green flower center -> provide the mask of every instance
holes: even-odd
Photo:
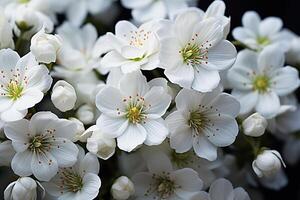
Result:
[[[188,121],[188,122],[190,126],[191,127],[196,130],[197,133],[200,134],[207,124],[208,120],[199,110],[195,110],[197,111],[194,111],[190,113],[190,117]]]
[[[258,76],[254,78],[253,83],[253,90],[260,92],[258,93],[263,93],[267,91],[270,85],[270,80],[267,76],[263,75],[259,76]]]
[[[145,55],[143,55],[143,56],[135,58],[128,59],[135,62],[138,62],[142,60],[147,56]]]
[[[156,179],[156,190],[158,194],[158,196],[162,199],[166,199],[171,196],[174,192],[176,188],[175,182],[171,180],[168,176],[164,175],[160,176],[158,176],[154,179]]]
[[[179,168],[183,168],[192,163],[193,162],[191,158],[191,152],[181,153],[177,153],[174,151],[172,151],[171,156],[171,161]]]
[[[76,173],[75,173],[72,171],[67,170],[63,170],[61,173],[61,177],[62,185],[63,189],[65,189],[70,192],[75,192],[73,193],[80,191],[83,187],[83,181],[81,176]]]
[[[19,99],[22,95],[23,88],[21,84],[20,84],[16,81],[11,81],[7,86],[7,96],[12,99],[15,100]]]
[[[41,153],[48,150],[49,148],[50,150],[50,145],[48,141],[47,142],[47,138],[42,137],[44,136],[38,135],[36,136],[34,136],[29,143],[29,149],[34,152],[39,153]]]
[[[186,46],[180,51],[178,52],[182,55],[183,61],[183,62],[194,67],[195,66],[199,65],[203,59],[207,58],[206,56],[207,52],[202,52],[200,46],[196,44],[190,44],[190,43]]]
[[[18,2],[22,4],[29,3],[31,1],[29,0],[18,0]]]
[[[271,42],[269,38],[267,37],[258,37],[257,39],[257,43],[263,46],[266,46],[270,44]]]
[[[142,112],[143,108],[144,107],[140,106],[136,105],[138,106],[133,106],[128,108],[126,116],[129,121],[129,122],[134,123],[138,123],[142,121],[143,118],[144,120],[144,116]]]

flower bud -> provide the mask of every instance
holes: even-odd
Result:
[[[111,189],[111,193],[114,199],[119,200],[125,200],[129,198],[129,197],[135,193],[134,185],[130,179],[125,176],[122,176],[115,180],[114,184],[113,184]]]
[[[61,80],[62,81],[58,81],[54,86],[52,92],[51,99],[53,103],[56,108],[63,112],[65,112],[74,108],[77,98],[75,90],[72,85],[71,85],[65,81]]]
[[[103,135],[98,127],[94,125],[88,129],[87,129],[83,135],[90,135],[89,139],[88,137],[87,140],[87,148],[90,152],[95,154],[100,158],[106,160],[108,159],[115,153],[116,143],[115,139],[111,138],[108,138]]]
[[[84,105],[83,105],[78,109],[76,114],[77,118],[85,124],[90,124],[94,122],[95,114],[94,115],[94,110],[93,106],[86,104]]]
[[[254,171],[257,175],[259,177],[269,177],[275,175],[281,169],[281,165],[283,165],[285,168],[285,163],[284,163],[280,154],[280,153],[274,150],[264,150],[263,152],[259,154],[252,164],[252,167]]]
[[[30,49],[33,54],[38,62],[44,63],[48,64],[56,61],[56,55],[62,44],[62,40],[58,35],[46,34],[44,28],[42,28],[39,32],[34,35],[31,40],[31,44]]]
[[[21,177],[16,181],[8,185],[4,192],[4,199],[7,200],[22,200],[26,199],[30,200],[39,199],[43,198],[44,194],[44,190],[40,184],[31,178],[29,177]],[[40,195],[39,192],[38,187],[40,187],[42,188],[42,192]]]
[[[267,125],[267,120],[262,116],[258,113],[255,113],[251,115],[243,121],[242,125],[245,136],[246,135],[254,137],[258,137],[264,134],[266,128],[268,124]]]

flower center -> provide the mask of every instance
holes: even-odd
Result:
[[[29,0],[19,0],[19,3],[22,4],[29,3],[31,1]]]
[[[50,145],[44,137],[40,135],[36,135],[38,136],[34,136],[31,140],[29,144],[29,149],[32,151],[39,153],[50,148]]]
[[[268,37],[258,37],[257,39],[257,43],[263,46],[266,46],[270,44],[271,42]]]
[[[142,106],[132,106],[134,107],[130,107],[127,112],[126,116],[128,120],[132,123],[139,123],[143,118],[142,110]]]
[[[259,76],[258,76],[254,78],[253,83],[253,88],[254,90],[260,92],[258,93],[263,93],[267,91],[270,85],[270,81],[268,77],[263,75]]]
[[[11,81],[7,86],[7,96],[12,99],[15,100],[19,99],[22,95],[23,88],[21,84],[20,84],[16,81]]]
[[[72,171],[67,170],[63,170],[60,175],[61,176],[62,186],[63,188],[61,189],[65,189],[69,191],[70,192],[76,192],[80,191],[83,187],[83,181],[81,176],[76,173]]]
[[[159,197],[163,199],[166,199],[171,196],[174,192],[176,188],[175,182],[171,180],[169,176],[165,175],[161,175],[163,176],[156,176],[155,178],[156,190],[158,194]]]
[[[193,159],[191,159],[191,152],[181,153],[177,153],[174,151],[172,151],[171,156],[171,160],[175,165],[176,163],[176,166],[180,168],[185,167],[193,162]]]
[[[203,62],[207,63],[208,56],[207,58],[207,56],[208,50],[206,49],[203,50],[198,44],[193,43],[188,43],[183,49],[179,51],[183,59],[183,62],[194,67],[198,66],[199,65]]]
[[[142,55],[144,56],[128,59],[135,62],[138,62],[142,60],[146,57],[146,55]]]
[[[191,127],[196,130],[196,131],[199,135],[201,133],[203,128],[207,125],[208,120],[199,110],[195,110],[197,111],[194,111],[190,113],[190,117],[188,121],[188,122],[190,126]]]

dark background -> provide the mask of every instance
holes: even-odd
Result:
[[[283,20],[284,28],[287,28],[294,32],[298,35],[300,35],[300,0],[224,0],[226,7],[226,16],[231,16],[231,29],[238,26],[241,26],[241,19],[243,15],[246,11],[253,10],[259,13],[262,19],[269,16],[274,16],[279,17]],[[279,191],[275,191],[266,189],[261,187],[258,189],[263,192],[265,200],[300,200],[300,162],[297,166],[288,166],[285,170],[289,180],[289,184],[284,188]],[[198,0],[198,7],[204,10],[208,9],[207,8],[213,0]],[[121,7],[122,13],[116,20],[127,19],[131,18],[130,11]],[[272,147],[280,152],[281,152],[282,144],[278,141],[274,141],[276,145]],[[228,39],[232,41],[232,37],[233,36],[229,35]]]

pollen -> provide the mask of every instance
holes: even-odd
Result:
[[[270,81],[268,77],[264,75],[259,75],[261,76],[256,76],[253,81],[253,90],[260,92],[258,93],[263,93],[267,91],[270,85]]]
[[[20,84],[16,81],[11,81],[7,86],[6,91],[7,89],[7,93],[6,95],[13,100],[17,100],[18,99],[22,96],[23,88],[21,84]]]

